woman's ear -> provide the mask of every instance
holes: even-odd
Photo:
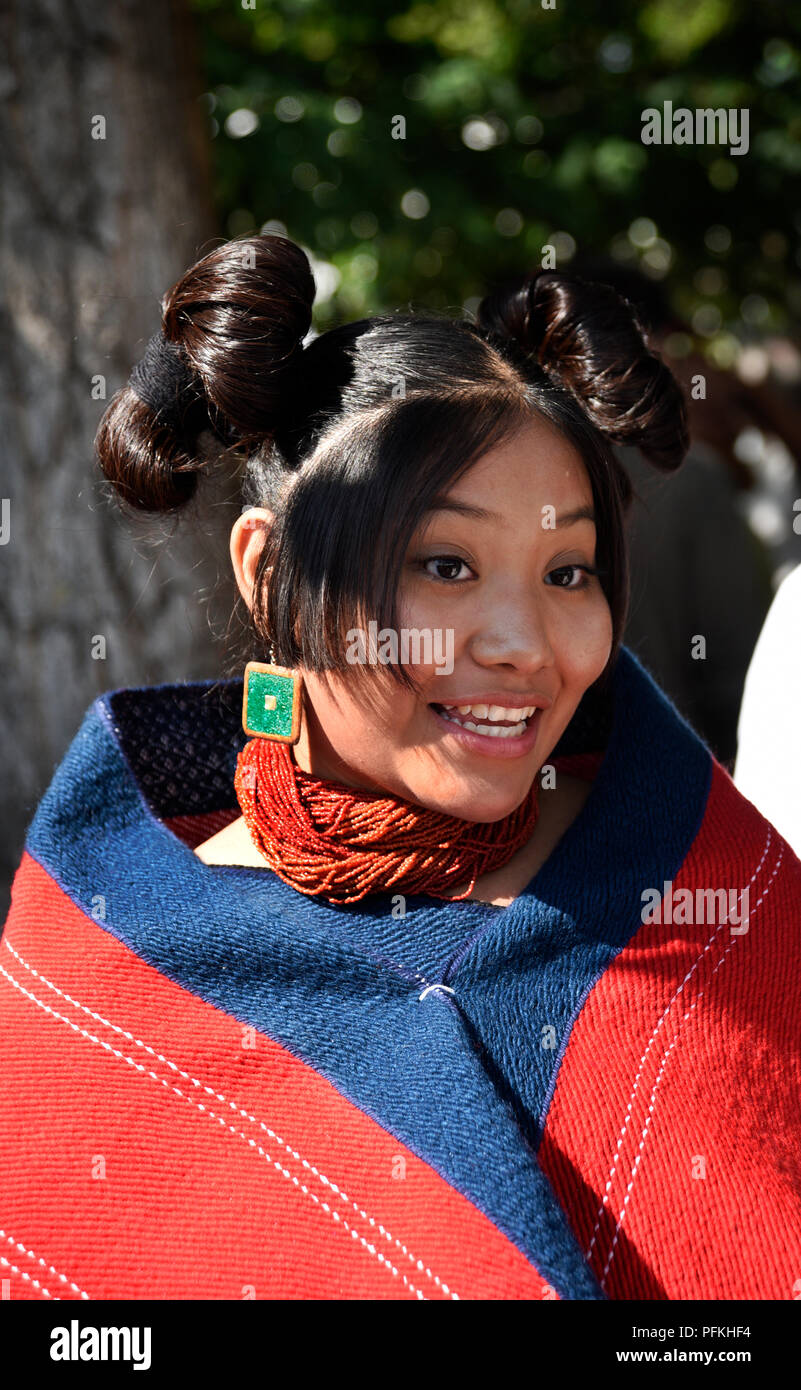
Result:
[[[252,609],[254,584],[257,565],[262,549],[267,529],[271,527],[274,521],[274,515],[267,508],[251,507],[242,513],[235,522],[232,528],[230,540],[230,555],[238,588],[249,609]]]

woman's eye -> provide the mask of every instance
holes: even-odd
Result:
[[[473,573],[462,557],[443,555],[432,557],[422,562],[425,570],[434,577],[445,580],[454,580],[468,578]],[[463,570],[467,573],[459,573]]]
[[[554,586],[571,589],[582,589],[590,583],[589,576],[598,572],[594,568],[584,565],[573,564],[564,566],[551,571],[547,577],[551,579],[555,575]],[[577,575],[580,582],[571,582]]]

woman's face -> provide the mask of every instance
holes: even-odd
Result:
[[[398,596],[398,657],[403,657],[403,629],[424,631],[417,650],[413,634],[407,651],[419,694],[398,685],[384,664],[353,664],[351,674],[303,672],[304,714],[301,738],[293,750],[299,767],[321,777],[391,794],[462,819],[491,822],[509,814],[523,801],[537,772],[555,746],[589,685],[601,674],[611,652],[613,620],[598,577],[586,571],[596,562],[592,488],[579,454],[553,426],[539,418],[483,456],[424,517],[408,549]],[[260,541],[245,516],[235,525],[231,548],[239,586],[248,601]],[[354,658],[370,653],[369,630],[362,645],[352,629],[344,646]],[[395,655],[385,630],[374,627],[373,654]],[[431,650],[425,650],[425,629],[431,633]]]

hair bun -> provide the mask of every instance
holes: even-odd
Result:
[[[290,404],[301,381],[302,343],[311,325],[315,286],[309,260],[301,248],[285,237],[262,235],[222,244],[187,270],[162,299],[162,328],[151,338],[127,385],[114,398],[101,420],[95,443],[100,466],[123,498],[142,510],[161,510],[183,504],[195,490],[198,473],[207,465],[196,444],[199,433],[208,427],[225,446],[239,440],[249,447],[270,435]]]
[[[686,406],[682,390],[667,365],[648,347],[647,336],[634,307],[610,286],[551,271],[544,271],[496,289],[484,298],[478,308],[477,325],[481,332],[515,339],[527,355],[579,401],[592,423],[613,442],[636,445],[654,465],[668,472],[680,466],[689,446]]]
[[[133,368],[128,383],[130,390],[168,427],[178,436],[195,435],[204,424],[214,427],[205,408],[205,396],[197,375],[188,364],[182,346],[166,339],[163,329],[159,329],[149,340],[142,358]],[[197,401],[203,401],[204,407],[202,415],[196,414],[191,426],[187,418],[189,407]],[[226,443],[231,432],[230,427],[226,432]]]
[[[311,325],[315,285],[308,258],[301,248],[285,237],[262,235],[223,244],[191,268],[166,295],[163,304],[164,336],[182,345],[189,364],[202,381],[207,400],[243,436],[263,437],[285,404],[288,382],[302,355],[302,342]]]

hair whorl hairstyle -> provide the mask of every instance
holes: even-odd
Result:
[[[304,252],[287,238],[258,236],[221,246],[189,270],[165,297],[163,329],[170,342],[179,342],[195,375],[180,433],[170,429],[127,387],[117,395],[102,420],[96,441],[100,465],[123,497],[148,510],[177,507],[190,496],[202,466],[195,438],[204,420],[224,443],[237,438],[247,454],[242,491],[244,504],[267,507],[275,514],[257,563],[252,620],[262,651],[271,643],[281,665],[354,673],[346,658],[346,631],[375,618],[381,627],[400,628],[397,598],[409,541],[428,511],[473,463],[534,419],[546,420],[575,447],[592,485],[597,529],[596,557],[613,622],[613,647],[602,679],[611,671],[622,636],[628,601],[628,565],[623,519],[633,491],[612,442],[635,444],[661,470],[677,469],[688,447],[685,399],[670,371],[649,348],[633,307],[610,287],[554,272],[539,272],[495,289],[480,303],[476,323],[429,315],[387,314],[338,326],[301,345],[310,325],[315,284]],[[405,666],[387,667],[403,684],[415,685]]]
[[[265,235],[222,244],[188,270],[163,297],[162,330],[169,343],[176,345],[193,376],[178,401],[179,428],[161,417],[126,384],[114,397],[100,423],[95,443],[98,458],[105,474],[125,500],[140,510],[158,511],[180,506],[194,494],[198,472],[206,465],[195,445],[200,432],[208,428],[223,445],[260,443],[294,393],[304,337],[310,328],[315,286],[308,259],[302,249],[286,238]]]
[[[674,470],[685,454],[689,444],[684,396],[666,364],[646,348],[647,336],[634,307],[611,286],[544,270],[520,283],[490,293],[479,305],[478,324],[482,331],[504,334],[518,341],[536,362],[577,398],[592,422],[608,439],[620,444],[634,444],[658,469]]]

